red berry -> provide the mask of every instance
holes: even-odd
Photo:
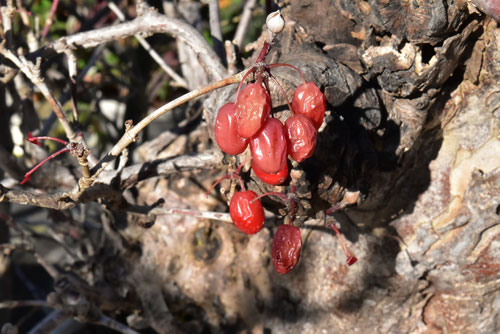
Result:
[[[250,83],[241,90],[236,101],[237,126],[237,130],[240,137],[249,138],[256,134],[265,122],[267,119],[271,110],[271,101],[268,91],[259,83]]]
[[[283,169],[286,163],[287,153],[287,147],[285,133],[283,125],[279,120],[270,117],[261,129],[250,141],[250,146],[253,164],[260,170],[271,175],[277,173]]]
[[[247,191],[236,192],[233,196],[231,200],[229,209],[231,218],[238,229],[243,232],[249,234],[254,234],[258,232],[263,228],[264,218],[264,211],[261,203],[259,199],[252,201],[258,197],[255,192],[249,190]]]
[[[317,131],[312,122],[307,117],[297,114],[287,119],[285,123],[285,128],[287,143],[287,147],[288,153],[293,160],[300,162],[312,156],[315,148],[317,135]]]
[[[294,113],[303,115],[310,119],[317,130],[322,124],[326,108],[326,100],[323,94],[313,82],[307,82],[309,83],[304,83],[296,88],[292,101],[292,108]]]
[[[252,168],[256,175],[262,182],[273,185],[279,185],[286,181],[286,180],[288,176],[288,165],[286,162],[283,168],[277,173],[272,174],[263,172],[253,163],[252,164]]]
[[[299,260],[302,243],[300,229],[292,225],[280,225],[277,230],[273,238],[271,251],[272,255],[272,261],[276,272],[280,274],[285,274],[292,270],[295,267]]]
[[[240,137],[237,132],[236,111],[236,105],[233,103],[227,103],[221,107],[217,115],[214,128],[214,133],[216,141],[221,150],[227,154],[236,155],[242,153],[246,148],[248,144],[248,139]]]

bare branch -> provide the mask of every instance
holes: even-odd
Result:
[[[235,45],[230,41],[225,41],[224,45],[225,47],[226,57],[228,72],[231,75],[237,73],[237,68],[236,63],[237,59],[236,58],[236,54]]]
[[[114,146],[108,154],[91,170],[94,178],[98,176],[126,147],[132,143],[141,131],[153,121],[167,112],[184,103],[219,88],[232,84],[240,82],[243,78],[247,71],[243,71],[233,76],[216,82],[196,90],[190,92],[168,103],[157,109],[143,119],[135,126],[124,134],[120,140]]]
[[[190,92],[168,103],[157,109],[147,116],[136,125],[128,130],[105,157],[100,160],[97,165],[93,167],[91,171],[92,177],[83,177],[79,179],[78,183],[71,191],[59,193],[51,195],[30,193],[25,191],[13,190],[5,188],[0,185],[0,202],[6,200],[10,202],[50,208],[60,210],[72,208],[76,205],[85,191],[93,184],[96,179],[114,159],[120,155],[122,151],[135,141],[140,132],[153,121],[167,112],[195,98],[231,84],[239,83],[244,77],[247,71],[243,71],[235,75]]]
[[[241,49],[244,41],[252,15],[252,12],[256,4],[256,0],[248,0],[245,4],[241,18],[234,36],[233,43],[238,46],[239,49]]]
[[[209,21],[211,36],[214,44],[214,48],[220,59],[224,59],[224,52],[222,35],[220,21],[220,17],[219,0],[209,0]]]
[[[48,334],[53,332],[57,328],[65,321],[72,317],[67,311],[63,310],[54,310],[27,333],[30,334]]]
[[[137,33],[134,36],[139,42],[143,47],[163,70],[176,82],[178,86],[182,87],[187,88],[187,82],[179,75],[169,66],[165,62],[161,57],[151,46],[141,35]],[[120,21],[125,21],[125,17],[118,7],[113,2],[109,2],[108,7],[113,11]]]
[[[42,33],[42,38],[45,38],[53,22],[53,19],[57,10],[59,0],[53,0],[51,8],[49,17],[46,22]]]
[[[173,208],[163,207],[153,207],[133,205],[129,205],[127,211],[136,213],[145,214],[154,219],[154,217],[162,215],[175,215],[188,216],[206,219],[215,220],[226,222],[232,224],[233,222],[230,216],[230,214],[226,213],[196,210],[196,209]],[[161,198],[162,203],[165,201]]]
[[[149,215],[153,216],[162,215],[178,215],[189,216],[207,219],[221,221],[229,223],[233,223],[232,218],[231,220],[230,214],[226,213],[215,212],[203,211],[191,209],[167,208],[156,208],[150,211]]]
[[[106,170],[97,178],[96,183],[110,184],[116,177],[120,177],[119,184],[122,189],[128,188],[145,179],[158,176],[164,176],[184,171],[189,171],[197,169],[212,169],[219,166],[223,154],[217,150],[213,150],[189,155],[185,155],[168,159],[156,160],[130,166],[124,168],[120,171],[113,170],[113,171]]]
[[[72,103],[73,119],[74,122],[78,122],[77,100],[76,99],[76,89],[77,67],[77,59],[73,52],[71,50],[67,50],[66,55],[67,60],[68,64],[68,72],[70,79],[70,86]]]
[[[116,320],[101,314],[100,318],[96,321],[93,321],[92,323],[107,327],[124,334],[138,334],[140,333],[136,331],[125,325],[121,323]]]
[[[52,307],[44,300],[18,300],[20,301],[12,300],[6,300],[8,301],[4,301],[0,302],[0,309],[5,308],[30,307]]]
[[[12,18],[15,12],[15,7],[13,6],[13,2],[14,1],[11,0],[7,1],[7,6],[1,6],[0,9],[1,19],[1,23],[3,27],[3,30],[5,34],[5,38],[7,46],[10,47],[12,44]]]
[[[77,74],[75,81],[75,85],[81,82],[89,70],[89,69],[93,67],[95,62],[98,58],[105,47],[104,45],[99,45],[93,52],[85,67]],[[47,135],[49,132],[52,125],[55,120],[52,113],[51,115],[44,123],[42,129],[40,133],[42,135]],[[63,105],[73,96],[71,91],[62,95],[60,99],[60,104]],[[92,154],[89,157],[90,162],[95,165],[96,161]],[[68,49],[67,53],[72,51]]]
[[[29,61],[23,56],[17,56],[12,51],[5,48],[3,42],[0,46],[0,53],[13,62],[28,78],[41,92],[48,101],[59,120],[70,142],[81,146],[87,150],[87,146],[83,137],[75,133],[59,101],[57,100],[49,89],[41,75],[40,68],[41,62],[41,58],[37,58],[36,65]],[[85,166],[82,165],[82,167],[85,173]]]
[[[74,141],[77,137],[70,124],[70,123],[59,102],[53,95],[45,83],[40,72],[40,64],[41,58],[37,58],[37,62],[35,65],[29,61],[23,56],[17,56],[12,51],[5,48],[3,44],[0,47],[0,53],[13,62],[40,91],[48,101],[58,118],[65,132],[67,137],[70,141]]]
[[[197,30],[184,22],[180,20],[162,15],[153,10],[149,9],[142,15],[131,21],[108,27],[79,33],[59,39],[48,46],[59,53],[64,52],[65,49],[81,47],[86,48],[94,47],[100,44],[135,35],[139,33],[144,34],[163,33],[167,33],[180,39],[190,46],[209,70],[213,79],[219,80],[226,75],[226,71],[217,55],[206,41]]]
[[[9,189],[0,185],[0,202],[4,201],[21,204],[55,209],[60,210],[69,209],[76,205],[77,201],[71,198],[83,195],[79,200],[81,202],[95,201],[99,198],[112,198],[116,196],[116,192],[108,186],[112,182],[114,182],[116,177],[120,177],[119,183],[121,190],[133,186],[141,181],[152,177],[168,175],[184,171],[191,171],[197,169],[212,169],[218,167],[222,158],[222,154],[219,150],[210,151],[177,157],[165,160],[160,160],[152,161],[123,168],[123,170],[104,171],[91,187],[87,188],[85,192],[80,195],[80,188],[76,187],[72,191],[54,194],[49,194],[42,192],[34,191],[30,192],[21,190]]]

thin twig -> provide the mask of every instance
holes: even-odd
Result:
[[[225,46],[226,56],[226,60],[227,64],[228,72],[231,75],[237,73],[236,60],[236,52],[234,44],[230,41],[225,41],[224,46]]]
[[[92,323],[106,327],[114,330],[124,334],[138,334],[140,333],[136,331],[125,325],[121,323],[116,320],[101,314],[100,318],[96,321],[93,321]]]
[[[94,185],[88,188],[84,196],[78,199],[80,203],[95,201],[100,198],[107,198],[112,195],[108,185],[112,183],[117,182],[122,190],[130,187],[145,179],[158,176],[164,176],[185,171],[191,171],[195,169],[213,169],[218,167],[223,156],[219,150],[213,150],[204,152],[180,156],[168,159],[149,161],[142,164],[138,164],[126,167],[122,171],[112,170],[105,170],[97,179]],[[74,207],[77,202],[72,200],[73,194],[79,192],[79,186],[68,192],[64,192],[53,194],[48,194],[44,192],[9,189],[0,185],[0,202],[4,201],[8,202],[54,209],[59,210],[69,209]]]
[[[67,50],[66,55],[67,60],[68,64],[68,72],[70,80],[70,88],[72,104],[73,118],[73,122],[77,123],[78,121],[77,101],[76,97],[76,93],[77,89],[76,90],[77,67],[77,58],[71,50]]]
[[[13,6],[13,2],[12,0],[8,0],[7,2],[7,6],[1,6],[0,9],[1,17],[1,21],[3,28],[4,33],[5,35],[5,39],[7,47],[10,47],[12,44],[12,38],[13,34],[12,29],[12,18],[15,12],[15,7]]]
[[[108,154],[91,170],[94,178],[100,174],[126,147],[132,143],[141,131],[153,121],[167,112],[193,99],[222,87],[240,82],[248,71],[244,71],[235,75],[190,92],[168,103],[157,109],[143,119],[131,129],[125,133],[119,141],[114,146]]]
[[[139,42],[143,47],[157,63],[175,82],[179,87],[187,88],[187,82],[179,75],[169,66],[165,62],[162,58],[151,46],[138,32],[134,36]],[[108,6],[115,14],[121,22],[125,22],[125,16],[117,6],[113,2],[109,2]]]
[[[93,52],[90,58],[83,69],[79,72],[75,80],[75,85],[81,82],[89,70],[93,67],[95,62],[106,46],[103,44],[97,47]],[[51,114],[44,123],[42,129],[40,133],[42,135],[47,135],[49,132],[56,118],[55,114]],[[60,104],[63,105],[73,96],[71,91],[62,95],[60,99]],[[97,162],[91,154],[89,157],[89,161],[93,164]],[[67,50],[70,52],[72,50]]]
[[[57,269],[51,264],[48,262],[40,255],[35,251],[34,250],[33,254],[37,261],[46,271],[54,280],[58,278],[59,277],[59,273]]]
[[[45,38],[53,22],[53,19],[57,10],[59,0],[53,0],[52,5],[50,11],[50,13],[43,30],[42,35],[41,34],[42,39]]]
[[[190,209],[161,208],[156,208],[151,211],[151,214],[156,215],[180,215],[189,216],[207,219],[221,221],[229,223],[233,223],[232,218],[231,220],[230,214],[217,212],[205,211]]]
[[[195,28],[180,20],[162,15],[153,10],[147,9],[144,14],[130,21],[104,28],[79,33],[61,38],[47,46],[59,53],[63,52],[68,48],[73,49],[79,47],[88,48],[97,46],[97,45],[127,37],[132,36],[138,33],[146,34],[159,33],[167,33],[180,39],[190,46],[199,57],[207,70],[214,80],[221,80],[227,73],[218,56],[199,32]]]
[[[53,195],[37,194],[23,191],[13,190],[5,188],[0,185],[0,202],[4,200],[17,203],[52,208],[59,210],[72,208],[77,204],[86,189],[87,189],[94,183],[96,179],[115,158],[134,141],[140,132],[153,121],[167,112],[193,99],[222,87],[240,82],[244,78],[248,71],[247,69],[235,75],[190,92],[168,103],[157,109],[143,119],[134,127],[125,133],[120,140],[116,143],[108,154],[97,163],[91,170],[92,178],[82,177],[77,184],[71,191],[59,193]]]
[[[248,0],[245,4],[241,18],[234,36],[233,43],[241,50],[245,37],[246,36],[251,19],[253,10],[256,4],[256,0]]]
[[[24,56],[17,56],[12,51],[5,48],[3,44],[0,47],[0,53],[13,62],[28,78],[41,92],[51,105],[61,124],[65,132],[67,137],[70,141],[74,141],[77,137],[70,124],[70,123],[59,102],[53,95],[45,83],[43,78],[41,77],[40,68],[40,64],[41,58],[37,58],[37,64],[30,63]]]
[[[61,149],[60,149],[44,159],[26,173],[25,172],[24,179],[19,184],[23,184],[30,180],[30,176],[39,168],[48,161],[52,159],[61,154],[69,151],[69,147],[65,147]]]
[[[48,301],[42,300],[17,300],[19,301],[13,300],[6,300],[8,301],[4,301],[0,302],[0,309],[5,308],[29,307],[53,307],[46,302]]]
[[[121,189],[129,188],[135,185],[139,182],[152,177],[165,176],[185,171],[191,171],[197,169],[213,169],[219,167],[221,161],[223,156],[219,150],[208,151],[174,157],[167,159],[154,160],[126,167],[121,170],[104,170],[97,179],[95,183],[111,184],[111,182],[117,182]]]
[[[27,334],[50,334],[64,322],[72,316],[65,310],[54,310],[41,321],[37,323],[37,325],[30,330]]]
[[[209,0],[209,19],[210,31],[211,35],[214,45],[214,49],[217,54],[221,60],[225,60],[224,50],[223,43],[221,27],[220,22],[220,15],[219,0]]]
[[[145,214],[147,214],[152,217],[162,215],[177,215],[188,216],[206,219],[215,220],[231,223],[233,223],[229,213],[224,213],[198,210],[194,209],[170,208],[162,207],[157,207],[149,210],[148,208],[144,207],[131,206],[129,211]]]

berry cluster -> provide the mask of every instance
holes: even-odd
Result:
[[[258,77],[257,82],[248,84],[237,94],[236,103],[228,103],[221,107],[215,121],[214,131],[216,142],[223,152],[234,155],[244,152],[249,144],[252,158],[252,168],[259,179],[267,184],[277,185],[281,184],[287,179],[288,171],[287,156],[298,162],[302,162],[313,154],[316,143],[317,131],[322,124],[326,108],[326,99],[317,86],[312,82],[305,82],[296,88],[291,105],[293,116],[289,117],[284,124],[276,118],[271,117],[271,99],[268,89],[263,85],[261,77]]]
[[[221,150],[227,154],[236,155],[242,153],[250,146],[253,172],[262,182],[273,185],[280,185],[287,180],[289,171],[287,157],[298,162],[302,162],[313,154],[316,143],[317,132],[323,121],[326,108],[325,97],[313,82],[304,82],[295,90],[290,108],[293,115],[286,119],[285,124],[271,114],[271,101],[266,78],[272,78],[269,69],[276,66],[286,66],[297,69],[289,64],[276,64],[269,66],[261,65],[248,72],[257,72],[257,82],[247,84],[242,90],[240,85],[235,103],[227,103],[221,107],[217,115],[214,128],[215,139]],[[244,190],[244,184],[238,174],[240,167],[235,175],[240,179],[241,191],[235,192],[230,202],[230,215],[236,227],[241,231],[248,234],[255,234],[264,227],[264,211],[259,197],[254,191]],[[286,274],[295,267],[299,260],[302,243],[300,228],[292,225],[280,225],[275,233],[272,244],[272,263],[277,273]],[[357,259],[346,250],[347,262],[349,266]],[[283,197],[291,203],[294,208],[294,200],[282,194],[269,193]],[[268,77],[262,74],[267,73]]]
[[[288,178],[288,157],[299,163],[312,156],[316,145],[317,132],[323,122],[326,109],[326,99],[314,82],[306,82],[300,70],[290,64],[264,64],[263,60],[271,45],[266,42],[256,64],[249,70],[240,83],[235,102],[227,103],[220,108],[214,124],[214,133],[217,144],[223,152],[232,155],[242,154],[250,145],[253,172],[262,182],[273,185],[283,184]],[[228,178],[238,177],[242,191],[235,192],[230,202],[229,212],[235,226],[241,231],[248,234],[255,234],[264,227],[264,211],[259,197],[270,195],[277,195],[290,203],[292,215],[295,207],[295,193],[289,196],[279,193],[269,193],[259,196],[254,191],[246,190],[239,174],[240,166],[237,172],[223,177]],[[272,262],[277,273],[286,274],[295,267],[299,260],[302,243],[300,228],[289,224],[285,224],[278,227],[272,242]],[[296,70],[304,82],[295,89],[291,105],[285,92],[271,73],[271,69],[280,66],[284,66]],[[272,115],[272,103],[268,86],[268,79],[274,80],[280,88],[286,99],[292,115],[286,119],[284,124]],[[276,28],[284,29],[282,19],[279,13],[270,15],[268,25],[275,22]],[[347,249],[338,230],[333,227],[341,239],[347,258],[347,264],[351,265],[357,260]],[[254,73],[255,82],[249,83],[242,89],[242,85],[248,75]]]

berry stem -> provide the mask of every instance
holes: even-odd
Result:
[[[27,140],[32,143],[37,145],[40,146],[40,142],[39,144],[38,140],[50,140],[58,142],[64,145],[68,145],[68,142],[64,140],[58,138],[47,136],[39,136],[33,137],[29,131]]]
[[[297,71],[299,74],[304,83],[306,83],[306,81],[302,73],[299,68],[296,67],[292,65],[284,63],[277,63],[269,65],[269,69],[271,69],[277,67],[283,66],[284,67],[288,67],[293,69]]]
[[[258,63],[263,62],[269,51],[271,46],[271,44],[267,42],[265,42],[261,51],[256,61],[256,63]]]
[[[290,207],[291,205],[290,213],[290,217],[293,217],[295,213],[296,203],[296,194],[295,196],[296,191],[296,187],[297,186],[293,185],[290,187],[290,191],[293,195],[290,199]]]
[[[256,71],[256,68],[254,67],[252,67],[243,77],[240,82],[238,86],[238,88],[236,96],[236,102],[238,99],[239,95],[242,84],[244,83],[248,75]]]
[[[243,191],[245,189],[241,178],[238,174],[238,173],[231,172],[231,173],[225,175],[215,182],[209,189],[205,194],[205,197],[208,197],[209,193],[221,182],[224,180],[229,179],[231,179],[235,177],[239,179],[240,185]]]
[[[339,203],[338,203],[334,205],[325,211],[326,216],[327,215],[331,215],[335,212],[343,208],[345,206],[343,206]]]
[[[251,201],[250,203],[252,203],[261,198],[265,196],[277,196],[286,201],[287,201],[291,200],[284,194],[276,192],[267,192],[265,193],[260,195]]]
[[[241,188],[244,192],[245,188],[242,179],[239,174],[240,174],[242,168],[251,158],[252,157],[247,157],[236,169],[236,171],[233,171],[227,174],[215,182],[205,194],[205,197],[208,197],[209,193],[222,181],[226,179],[238,178]]]
[[[26,173],[24,179],[19,183],[22,184],[23,184],[30,180],[30,175],[35,172],[35,171],[45,163],[51,159],[61,154],[69,151],[69,147],[65,147],[57,151],[49,156],[43,160],[30,170]]]
[[[281,90],[283,94],[284,95],[288,106],[290,111],[292,111],[292,108],[290,102],[286,93],[286,92],[282,86],[275,77],[271,75],[271,79],[276,83]]]
[[[331,228],[336,232],[340,240],[347,259],[346,258],[346,262],[349,266],[353,264],[357,261],[357,258],[351,253],[347,247],[343,238],[338,229],[333,222],[328,226]]]

